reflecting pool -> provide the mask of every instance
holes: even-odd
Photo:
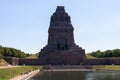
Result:
[[[44,72],[40,72],[36,75],[31,78],[30,80],[120,80],[120,71],[46,71]]]

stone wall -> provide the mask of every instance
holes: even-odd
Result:
[[[23,58],[19,59],[19,65],[45,65],[46,61],[46,59],[41,59],[43,58],[39,59],[21,59]]]
[[[12,65],[46,65],[47,60],[45,58],[33,59],[17,58],[13,57],[8,57],[4,58],[6,61]],[[92,59],[88,59],[86,58],[82,60],[84,61],[80,64],[87,65],[114,65],[112,64],[116,65],[120,65],[120,58],[104,58]]]
[[[6,60],[9,64],[14,65],[18,65],[19,63],[19,58],[13,57],[5,57],[4,60]]]
[[[83,65],[112,65],[112,64],[116,65],[120,65],[120,58],[103,58],[91,59],[87,59],[87,58],[83,60]]]
[[[120,58],[116,59],[109,59],[109,64],[111,64],[120,65]]]

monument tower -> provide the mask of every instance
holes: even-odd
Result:
[[[48,44],[42,49],[41,50],[40,55],[39,53],[39,58],[43,58],[47,61],[46,62],[45,64],[60,65],[69,65],[67,64],[71,65],[74,65],[81,64],[83,59],[83,58],[87,57],[85,55],[85,50],[75,44],[74,39],[74,35],[73,33],[74,29],[71,23],[71,21],[70,17],[65,11],[64,6],[58,6],[56,10],[51,17],[49,30],[48,31],[49,35],[48,36]]]

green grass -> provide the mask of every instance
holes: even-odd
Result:
[[[33,54],[26,58],[30,59],[34,59],[38,58],[39,53],[38,55],[38,53],[34,54]]]
[[[90,54],[86,54],[87,58],[91,59],[95,59],[96,57],[91,56]]]
[[[21,74],[22,73],[27,72],[31,70],[36,70],[34,69],[43,68],[39,66],[23,66],[21,67],[17,67],[5,68],[1,68],[0,71],[0,80],[8,80],[16,76]]]
[[[120,66],[118,65],[97,65],[92,67],[94,68],[92,69],[96,69],[105,70],[120,70]]]

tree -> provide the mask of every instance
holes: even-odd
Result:
[[[116,57],[120,57],[120,49],[114,49],[113,52],[113,56]]]
[[[115,49],[113,50],[108,50],[101,52],[100,50],[94,51],[96,52],[89,53],[90,55],[98,58],[102,58],[113,57],[120,57],[120,49]]]
[[[104,52],[104,56],[102,57],[113,57],[112,52],[111,50],[107,50]]]
[[[7,56],[21,58],[25,58],[26,56],[26,55],[23,51],[13,48],[4,47],[0,46],[0,57],[6,57]]]

